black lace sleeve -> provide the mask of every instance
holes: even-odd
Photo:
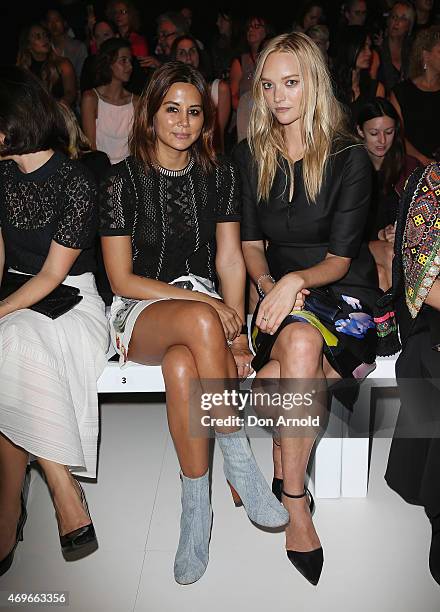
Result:
[[[85,170],[77,168],[75,172],[69,175],[63,187],[63,208],[59,218],[58,225],[53,240],[65,247],[77,249],[84,249],[90,247],[93,243],[97,229],[97,190],[93,180]]]
[[[241,217],[241,199],[240,178],[238,170],[235,164],[229,159],[223,158],[216,170],[216,191],[217,195],[216,218],[216,222],[229,222],[240,221]]]
[[[135,205],[135,194],[133,190],[127,169],[126,160],[113,166],[101,183],[99,193],[99,206],[100,222],[99,233],[103,236],[118,236],[131,235],[133,224],[131,212]]]

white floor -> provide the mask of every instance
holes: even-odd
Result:
[[[430,576],[427,563],[430,538],[429,524],[421,508],[409,506],[388,488],[383,479],[390,440],[375,438],[373,446],[369,493],[366,499],[318,500],[314,519],[324,547],[325,563],[319,586],[312,588],[290,564],[283,549],[283,533],[273,534],[256,529],[248,520],[243,510],[233,506],[222,472],[219,452],[214,459],[213,492],[214,523],[207,572],[197,584],[181,587],[173,580],[173,561],[178,539],[180,496],[177,460],[168,435],[164,405],[126,404],[102,404],[102,438],[98,484],[88,483],[85,488],[99,540],[99,548],[90,558],[67,564],[61,556],[54,514],[46,487],[34,469],[28,506],[29,518],[11,570],[0,581],[0,592],[69,591],[69,612],[220,612],[227,611],[278,612],[440,612],[440,588]],[[254,451],[267,479],[271,479],[271,447],[269,439],[252,439]],[[396,410],[396,400],[380,401],[387,412]],[[25,610],[53,610],[57,608],[29,606]]]

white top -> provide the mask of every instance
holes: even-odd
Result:
[[[94,90],[98,98],[98,105],[96,123],[96,144],[97,150],[105,152],[109,157],[111,164],[115,164],[123,160],[129,155],[128,142],[129,135],[132,128],[134,111],[133,98],[133,93],[130,102],[124,105],[114,105],[103,100],[96,89]]]
[[[219,89],[220,79],[215,79],[211,84],[211,97],[213,101],[216,108],[218,107],[219,93]]]

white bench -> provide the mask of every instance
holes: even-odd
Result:
[[[349,429],[353,428],[356,431],[370,432],[370,423],[371,391],[373,387],[384,386],[395,386],[395,364],[397,356],[389,357],[377,357],[377,368],[361,386],[358,407],[363,409],[355,410],[348,423],[342,418],[343,408],[333,399],[329,426],[336,432],[338,437],[322,437],[316,447],[314,462],[314,490],[316,497],[323,498],[354,497],[363,497],[367,496],[369,461],[371,434],[366,437],[350,437]],[[155,393],[166,392],[160,366],[146,366],[134,364],[121,370],[117,362],[109,362],[98,382],[98,393]]]

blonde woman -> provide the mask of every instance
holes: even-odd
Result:
[[[48,30],[39,24],[34,23],[20,31],[18,54],[16,64],[21,68],[27,69],[41,80],[51,95],[57,100],[71,106],[75,103],[77,95],[76,77],[72,63],[66,58],[58,56],[52,49]]]
[[[241,170],[243,188],[242,245],[247,269],[261,296],[254,318],[253,341],[256,353],[252,366],[257,370],[257,385],[262,378],[278,379],[281,390],[312,392],[311,412],[321,418],[325,414],[328,378],[360,378],[374,367],[375,353],[376,333],[371,310],[377,296],[377,276],[373,259],[362,236],[370,202],[371,172],[366,151],[346,135],[341,107],[333,95],[329,74],[320,50],[310,38],[300,32],[280,35],[271,40],[259,56],[253,86],[254,103],[247,139],[237,146],[235,156]],[[317,433],[316,428],[294,431],[284,426],[277,429],[274,441],[274,490],[290,513],[290,522],[286,530],[287,555],[296,568],[314,585],[318,583],[323,563],[323,549],[312,522],[313,499],[304,484],[306,467]],[[302,413],[298,406],[295,417]]]

